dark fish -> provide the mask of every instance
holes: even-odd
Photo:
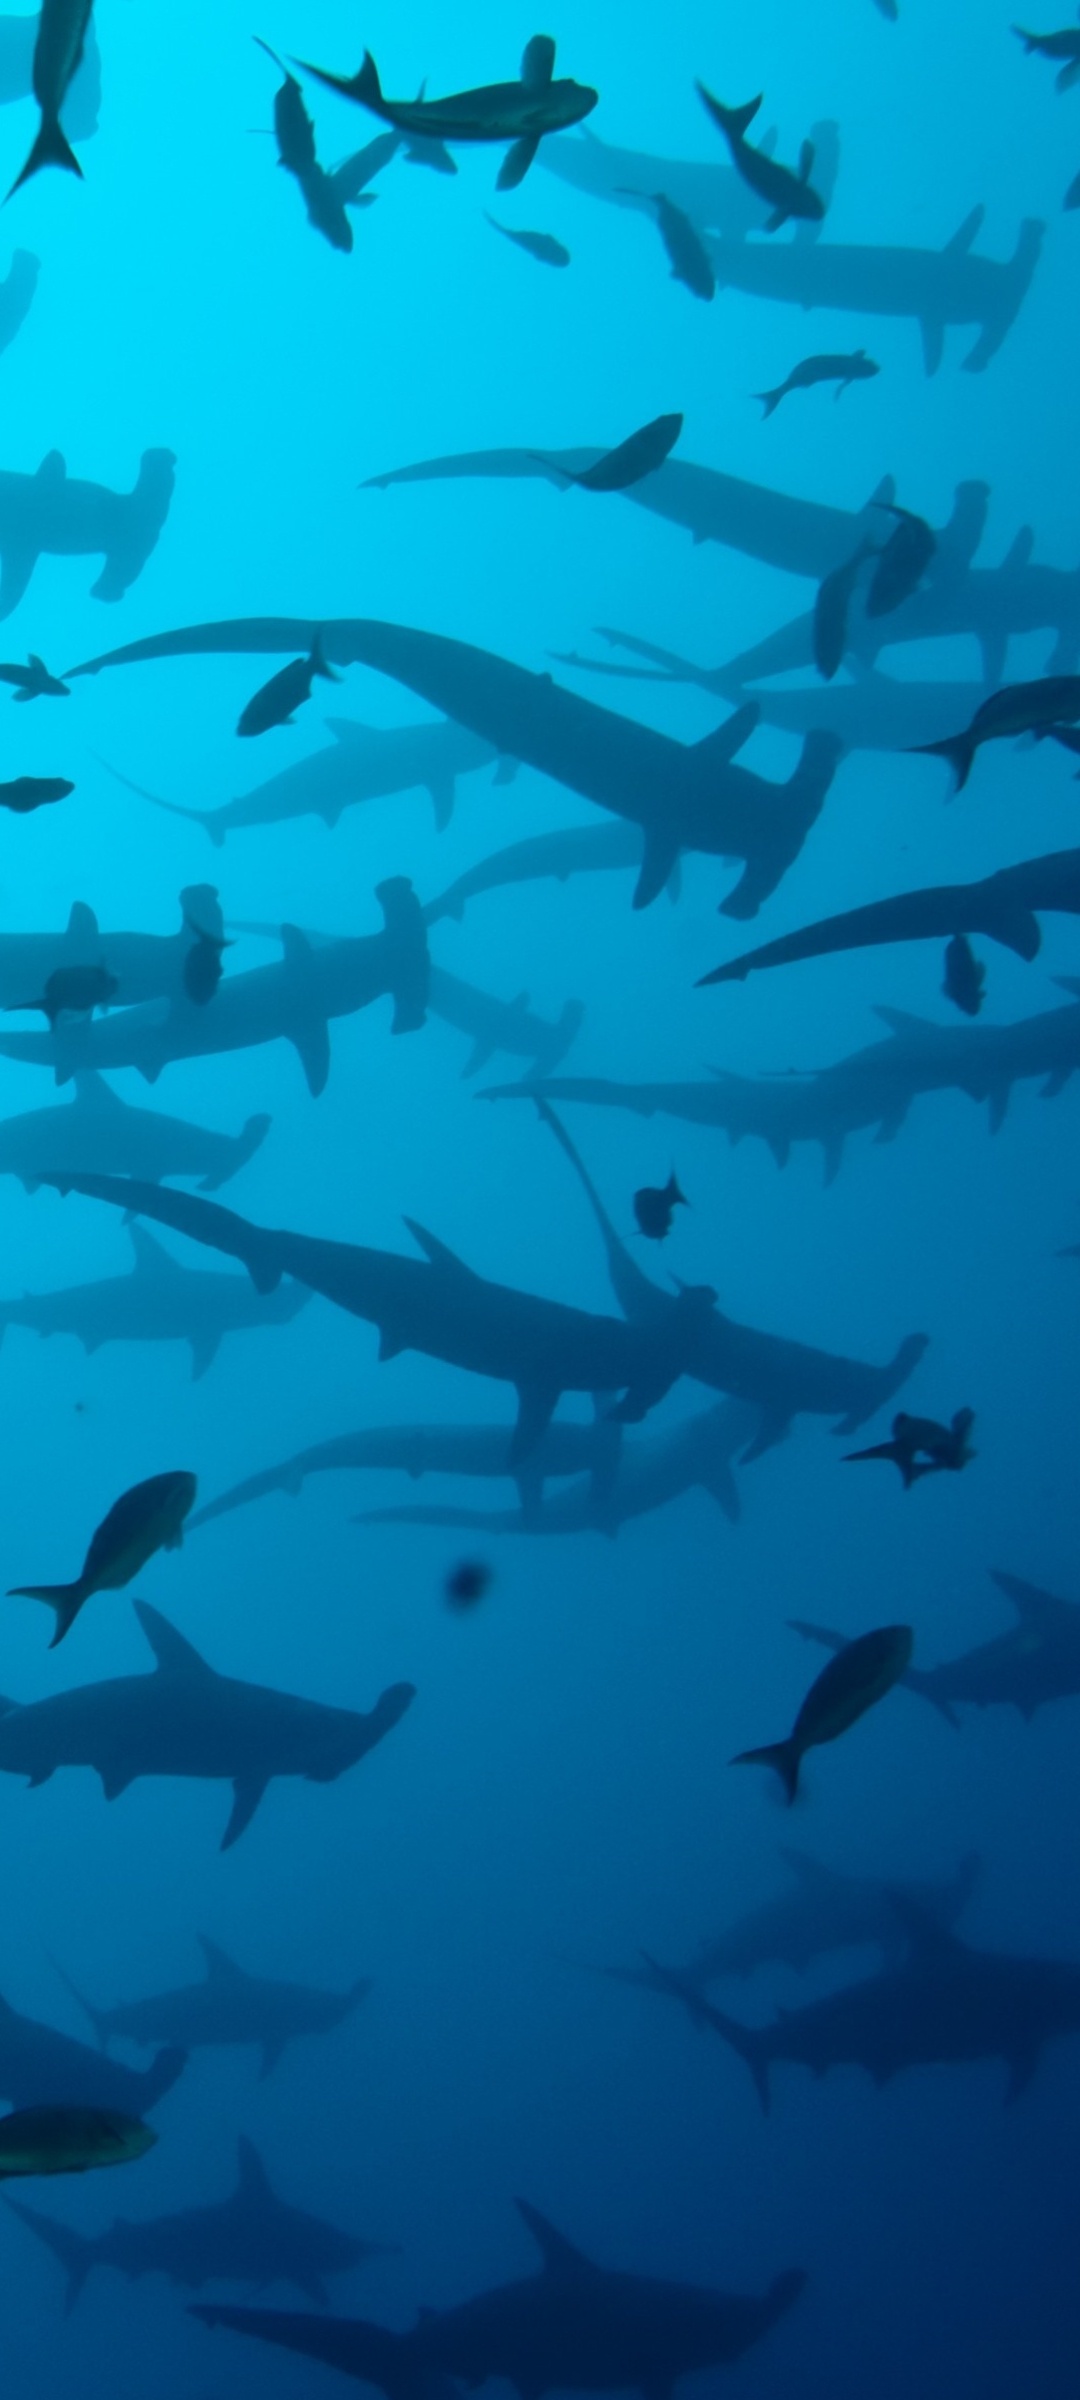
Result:
[[[217,990],[223,971],[223,949],[232,944],[198,933],[184,961],[182,977],[185,992],[195,1006],[204,1006],[212,999]]]
[[[741,1753],[731,1763],[760,1764],[774,1768],[781,1778],[789,1804],[795,1800],[802,1758],[808,1749],[834,1741],[889,1692],[910,1666],[914,1634],[909,1626],[895,1625],[874,1630],[846,1644],[816,1679],[799,1710],[793,1730],[785,1740]]]
[[[60,166],[81,178],[82,171],[60,124],[60,112],[69,86],[80,65],[94,0],[43,0],[35,43],[32,76],[33,92],[41,112],[40,128],[24,165],[7,197],[46,165]]]
[[[914,753],[945,757],[953,767],[957,792],[966,785],[978,746],[991,739],[1016,738],[1028,732],[1058,738],[1057,727],[1073,725],[1080,716],[1080,675],[1055,675],[1004,687],[980,704],[964,732],[932,743],[914,746]]]
[[[691,219],[661,191],[651,195],[657,213],[657,224],[670,265],[672,278],[684,284],[694,296],[710,302],[715,295],[715,277],[708,255]]]
[[[51,674],[40,657],[30,653],[25,667],[15,663],[0,664],[0,681],[17,686],[12,697],[18,702],[24,703],[38,696],[69,696],[69,686]]]
[[[646,1239],[661,1241],[666,1238],[671,1229],[675,1206],[690,1205],[677,1183],[676,1175],[672,1172],[665,1187],[641,1187],[633,1196],[633,1212],[640,1231]]]
[[[457,1610],[462,1611],[474,1606],[485,1596],[493,1581],[493,1571],[487,1563],[479,1560],[463,1560],[446,1574],[444,1590],[448,1604]]]
[[[929,567],[937,548],[936,536],[925,520],[891,502],[879,501],[873,504],[889,512],[897,521],[895,529],[879,555],[865,604],[868,618],[892,614],[912,595]]]
[[[755,395],[763,404],[765,417],[770,416],[785,396],[798,389],[807,389],[821,382],[835,381],[837,387],[834,397],[838,400],[854,381],[872,379],[881,370],[862,348],[850,354],[815,354],[798,363],[779,387]]]
[[[74,783],[67,779],[24,776],[0,785],[0,806],[15,814],[26,815],[42,806],[56,802],[70,795],[75,789]],[[18,692],[15,698],[26,698],[27,694]]]
[[[965,934],[958,931],[947,944],[944,956],[944,977],[941,991],[961,1012],[970,1017],[978,1016],[982,1006],[986,976],[986,965],[977,959]]]
[[[278,68],[285,78],[274,99],[274,129],[279,151],[279,164],[298,179],[315,166],[317,162],[314,126],[306,111],[299,82],[285,67],[277,53],[260,36],[252,36],[255,42]]]
[[[616,492],[628,489],[661,466],[678,440],[683,424],[682,413],[671,413],[651,421],[585,469],[575,472],[560,465],[557,471],[566,481],[586,490],[597,492]],[[553,463],[534,453],[546,465]]]
[[[359,71],[351,78],[334,76],[305,61],[296,62],[328,87],[363,106],[400,131],[448,142],[507,142],[511,145],[497,179],[497,189],[512,189],[524,179],[544,135],[579,123],[597,104],[599,93],[570,79],[554,79],[555,43],[549,36],[536,35],[525,45],[519,81],[471,89],[438,101],[393,102],[384,98],[374,60],[366,51]]]
[[[85,964],[57,968],[47,977],[41,997],[5,1005],[8,1010],[41,1010],[47,1017],[51,1031],[55,1031],[57,1019],[63,1014],[92,1015],[96,1007],[105,1008],[119,988],[118,980],[101,964]]]
[[[91,2108],[54,2105],[19,2110],[0,2120],[0,2179],[79,2172],[126,2163],[143,2156],[156,2143],[157,2135],[141,2121],[118,2112]]]
[[[188,1471],[171,1471],[148,1478],[130,1489],[114,1503],[92,1538],[80,1576],[70,1584],[11,1588],[8,1596],[31,1596],[46,1602],[55,1610],[56,1625],[49,1647],[55,1647],[64,1638],[87,1599],[96,1591],[123,1589],[158,1550],[178,1548],[183,1540],[183,1522],[194,1503],[197,1487],[195,1475]]]
[[[960,1472],[976,1454],[969,1446],[968,1437],[974,1422],[974,1410],[963,1408],[955,1413],[948,1427],[937,1421],[900,1412],[894,1417],[891,1440],[845,1456],[845,1463],[881,1459],[896,1464],[906,1490],[922,1476],[941,1471]]]
[[[1068,28],[1045,34],[1034,33],[1015,25],[1012,29],[1022,42],[1028,55],[1036,54],[1051,61],[1062,62],[1056,79],[1056,89],[1063,93],[1080,79],[1080,29]]]
[[[832,680],[841,665],[846,646],[848,614],[857,579],[866,558],[874,554],[874,546],[865,541],[848,560],[825,576],[816,595],[812,623],[812,645],[815,664],[823,679]]]
[[[244,737],[257,736],[272,728],[293,722],[295,710],[310,698],[315,676],[337,683],[342,679],[326,662],[323,655],[321,634],[318,630],[308,657],[294,660],[274,674],[256,693],[246,705],[237,723],[237,735]]]
[[[777,231],[792,217],[819,223],[825,216],[825,204],[808,183],[815,156],[814,145],[806,140],[802,146],[797,174],[746,142],[745,134],[761,106],[762,95],[735,109],[721,104],[699,81],[697,91],[710,117],[726,138],[737,173],[773,211],[764,225],[767,232]]]
[[[506,226],[484,211],[486,221],[497,231],[536,260],[554,267],[564,267],[571,263],[571,254],[560,241],[546,232],[516,229]]]

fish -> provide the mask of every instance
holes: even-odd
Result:
[[[333,247],[348,254],[353,249],[353,230],[346,211],[347,204],[367,205],[354,160],[347,161],[340,175],[326,172],[318,160],[313,126],[305,107],[299,82],[284,66],[276,52],[259,35],[252,38],[279,69],[284,78],[274,100],[274,123],[280,166],[293,176],[304,199],[309,221]]]
[[[313,680],[317,676],[334,683],[342,679],[325,661],[320,633],[317,628],[309,656],[293,661],[269,679],[244,707],[236,727],[237,734],[242,737],[255,737],[273,728],[294,722],[294,711],[311,697]]]
[[[123,1589],[159,1549],[176,1549],[182,1545],[184,1520],[195,1503],[197,1478],[186,1470],[155,1474],[130,1488],[113,1504],[92,1537],[80,1576],[70,1584],[12,1587],[7,1596],[29,1596],[44,1601],[54,1610],[56,1623],[49,1647],[54,1648],[64,1639],[87,1600],[98,1591]]]
[[[1011,28],[1024,46],[1026,55],[1038,55],[1054,63],[1061,62],[1055,80],[1057,91],[1063,92],[1071,88],[1080,78],[1080,30],[1071,27],[1047,33],[1036,33],[1015,25]]]
[[[897,1465],[905,1491],[925,1475],[942,1471],[959,1472],[977,1455],[967,1441],[974,1422],[974,1411],[966,1407],[956,1412],[947,1426],[935,1420],[900,1412],[894,1417],[891,1439],[847,1456],[845,1463],[881,1459]]]
[[[70,696],[70,686],[51,674],[40,657],[31,652],[25,667],[13,662],[0,663],[0,681],[14,685],[13,699],[18,703],[25,703],[39,696]]]
[[[625,490],[656,471],[663,463],[679,438],[683,423],[682,414],[672,413],[654,419],[590,465],[576,472],[564,467],[558,470],[565,480],[581,489],[596,492],[613,492]]]
[[[649,210],[649,194],[663,189],[699,231],[738,241],[749,232],[760,231],[770,208],[750,188],[732,165],[718,161],[668,157],[620,147],[600,139],[590,126],[575,135],[556,135],[545,141],[540,156],[540,167],[589,197],[626,209]],[[836,121],[827,119],[810,127],[817,152],[815,164],[817,190],[826,201],[832,196],[841,160]],[[818,222],[801,220],[796,229],[796,240],[816,240],[821,230]],[[767,133],[760,147],[767,152],[773,147],[773,137]]]
[[[59,166],[82,179],[82,169],[60,122],[61,112],[69,86],[81,65],[94,0],[42,0],[33,58],[32,89],[41,113],[39,130],[27,158],[7,197],[47,165]]]
[[[759,2299],[600,2267],[531,2204],[519,2199],[516,2207],[541,2256],[541,2272],[483,2291],[454,2307],[422,2310],[412,2331],[402,2334],[356,2317],[342,2319],[200,2303],[190,2312],[208,2327],[224,2327],[316,2359],[382,2391],[387,2400],[444,2389],[444,2378],[473,2389],[495,2378],[511,2383],[523,2399],[544,2400],[551,2391],[633,2392],[645,2400],[670,2391],[682,2376],[732,2363],[758,2342],[796,2304],[807,2279],[799,2268],[779,2274]]]
[[[0,783],[0,806],[15,814],[26,815],[45,805],[55,803],[69,796],[76,788],[74,782],[65,778],[22,776],[13,780]],[[15,697],[28,696],[21,693]]]
[[[145,2124],[118,2112],[56,2104],[21,2109],[0,2120],[0,2179],[76,2173],[130,2163],[142,2156],[156,2143],[157,2135]]]
[[[662,191],[655,191],[651,196],[658,228],[670,266],[672,279],[682,283],[693,295],[705,301],[711,301],[715,293],[715,278],[707,252],[694,224],[688,215]]]
[[[206,1006],[217,991],[223,972],[223,951],[232,944],[226,940],[198,934],[188,953],[183,964],[183,985],[188,998],[196,1006]]]
[[[744,138],[761,106],[762,94],[735,109],[722,104],[699,81],[696,88],[708,115],[727,140],[733,164],[750,188],[769,206],[771,212],[765,221],[765,232],[777,232],[791,217],[821,223],[825,214],[825,203],[808,181],[815,161],[815,146],[809,139],[802,144],[797,174],[759,149],[754,149]]]
[[[170,2057],[205,2048],[256,2048],[260,2054],[260,2080],[266,2080],[294,2041],[326,2035],[348,2022],[372,1989],[369,1977],[359,1978],[341,1992],[260,1974],[242,1966],[221,1945],[202,1933],[196,1936],[206,1969],[203,1979],[108,2006],[93,2005],[65,1973],[62,1978],[103,2044],[119,2039],[141,2046],[168,2044]]]
[[[485,211],[486,222],[495,230],[538,262],[560,268],[571,264],[571,253],[557,238],[547,232],[514,228],[505,225]]]
[[[870,619],[892,614],[910,598],[928,570],[937,550],[936,535],[924,519],[891,501],[878,504],[897,520],[894,531],[878,554],[865,603],[866,614]]]
[[[891,1624],[852,1639],[821,1672],[800,1707],[791,1734],[782,1741],[739,1753],[732,1763],[763,1765],[774,1769],[779,1776],[789,1805],[796,1799],[802,1760],[809,1749],[836,1740],[888,1694],[910,1665],[914,1638],[911,1626]]]
[[[442,142],[510,142],[510,146],[496,181],[498,190],[514,189],[524,178],[544,136],[578,123],[596,107],[600,95],[591,87],[554,75],[556,44],[549,36],[536,35],[525,45],[518,82],[478,87],[438,101],[393,102],[384,97],[374,59],[366,50],[359,70],[351,78],[336,76],[306,61],[295,62],[327,87],[365,107],[402,133],[434,137]]]
[[[815,354],[799,362],[779,386],[755,395],[762,402],[765,419],[769,417],[787,395],[796,390],[808,389],[822,382],[836,382],[834,397],[837,401],[854,382],[872,379],[880,373],[879,365],[861,348],[851,353]]]
[[[1013,1707],[1026,1722],[1050,1703],[1080,1696],[1080,1607],[1020,1577],[994,1569],[990,1578],[1015,1611],[1015,1622],[1009,1629],[936,1666],[906,1669],[900,1684],[932,1704],[951,1726],[958,1726],[960,1708]],[[802,1620],[791,1621],[800,1635],[834,1650],[843,1647],[845,1635]]]
[[[973,1018],[980,1013],[985,994],[986,966],[976,958],[965,932],[955,932],[947,945],[944,956],[944,975],[941,990],[963,1014]]]
[[[639,1229],[645,1238],[660,1241],[666,1238],[671,1229],[675,1206],[688,1204],[673,1170],[665,1187],[643,1187],[633,1194],[633,1211]]]
[[[6,1002],[4,1007],[11,1012],[41,1010],[47,1018],[51,1034],[55,1033],[61,1015],[91,1016],[97,1007],[106,1008],[120,989],[119,980],[101,963],[57,967],[46,979],[42,994],[38,998]]]
[[[830,682],[839,670],[847,646],[848,616],[857,581],[867,559],[874,554],[874,545],[864,541],[843,565],[832,570],[823,580],[817,593],[812,620],[812,645],[814,662],[820,675]]]
[[[1015,739],[1030,732],[1038,735],[1074,725],[1080,714],[1080,674],[1048,675],[997,690],[979,705],[967,729],[938,741],[914,746],[912,754],[944,757],[953,768],[955,792],[965,788],[979,746],[992,739]]]
[[[409,1682],[388,1687],[367,1714],[229,1677],[214,1670],[169,1621],[144,1601],[134,1601],[135,1613],[155,1659],[154,1671],[91,1682],[27,1704],[10,1703],[0,1718],[0,1772],[25,1776],[32,1787],[45,1782],[63,1766],[88,1766],[99,1774],[105,1799],[114,1799],[139,1778],[157,1777],[228,1781],[233,1785],[233,1803],[219,1848],[230,1849],[248,1827],[271,1781],[283,1775],[323,1783],[333,1782],[375,1748],[400,1722],[417,1694]]]

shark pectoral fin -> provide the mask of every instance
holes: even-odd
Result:
[[[220,1847],[222,1851],[230,1848],[235,1844],[251,1821],[264,1794],[269,1777],[260,1780],[235,1778],[233,1784],[233,1804]]]
[[[450,825],[455,797],[455,781],[452,775],[438,778],[432,777],[426,785],[433,805],[436,828],[440,833]]]
[[[385,1324],[380,1327],[377,1356],[380,1363],[384,1363],[401,1354],[407,1346],[405,1342],[391,1325]]]
[[[4,543],[0,556],[0,619],[12,613],[25,593],[36,566],[38,554],[36,548],[23,546],[9,539]]]
[[[761,710],[758,702],[750,701],[740,706],[721,726],[693,746],[694,758],[705,766],[722,766],[732,760],[748,740],[760,721]]]
[[[740,1454],[740,1464],[751,1463],[770,1449],[787,1439],[790,1432],[791,1422],[790,1412],[779,1409],[763,1409],[757,1432],[748,1446]]]
[[[207,1979],[217,1984],[225,1983],[234,1984],[239,1980],[245,1980],[242,1971],[228,1955],[210,1938],[199,1933],[197,1939],[207,1967]]]
[[[941,365],[944,351],[944,326],[941,320],[924,315],[919,320],[925,371],[928,377],[932,377]]]
[[[676,1381],[681,1370],[677,1368],[671,1371],[663,1371],[651,1377],[645,1377],[629,1386],[623,1396],[609,1412],[609,1420],[615,1424],[638,1423],[663,1399]]]
[[[487,1065],[494,1054],[491,1043],[479,1034],[475,1039],[461,1070],[462,1080],[470,1079]]]
[[[116,1763],[112,1765],[100,1767],[99,1772],[104,1798],[108,1801],[112,1801],[123,1793],[135,1778],[135,1771],[121,1763]]]
[[[220,1331],[209,1330],[191,1334],[189,1338],[192,1363],[192,1380],[200,1380],[216,1357],[222,1336]],[[167,1546],[180,1546],[176,1543]]]
[[[518,1412],[508,1454],[508,1466],[514,1471],[538,1445],[549,1425],[560,1396],[558,1387],[534,1384],[517,1386]]]
[[[632,902],[634,910],[641,910],[655,900],[668,884],[679,860],[679,845],[677,839],[665,831],[648,827],[645,831],[642,863]]]
[[[324,1091],[329,1076],[331,1055],[328,1023],[325,1017],[310,1017],[304,1025],[291,1027],[288,1037],[297,1052],[311,1096],[318,1097]]]
[[[524,137],[512,144],[504,159],[496,181],[496,190],[506,191],[517,187],[523,180],[535,158],[539,147],[540,135]]]
[[[765,222],[764,230],[768,233],[774,233],[782,229],[788,218],[789,211],[779,206]]]

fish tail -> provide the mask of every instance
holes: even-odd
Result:
[[[745,134],[761,106],[761,95],[744,104],[734,107],[721,103],[700,81],[696,88],[708,113],[717,125],[726,135],[738,137]]]
[[[235,1139],[228,1157],[223,1166],[202,1178],[199,1188],[206,1191],[216,1190],[242,1168],[262,1145],[273,1121],[267,1113],[260,1113],[250,1117]]]
[[[8,199],[43,167],[51,165],[65,169],[82,179],[82,169],[57,119],[43,119],[39,131],[24,165],[8,193]]]
[[[764,2115],[770,2114],[771,2098],[768,2075],[769,2058],[763,2035],[766,2029],[748,2026],[717,2009],[709,2008],[708,2023],[743,2061],[750,2071]]]
[[[783,395],[784,387],[782,386],[769,391],[761,392],[754,395],[762,404],[765,420],[772,414],[777,407]]]
[[[903,1688],[911,1690],[939,1711],[949,1725],[955,1730],[959,1727],[959,1720],[954,1708],[947,1699],[942,1696],[935,1686],[932,1671],[909,1668],[900,1679]]]
[[[11,1587],[7,1596],[28,1596],[43,1601],[55,1610],[56,1623],[49,1647],[54,1648],[65,1638],[88,1595],[83,1578],[67,1584],[26,1587]]]
[[[942,757],[949,763],[954,772],[956,793],[964,788],[969,777],[975,754],[976,745],[965,732],[930,744],[916,746],[918,753]]]
[[[788,1804],[792,1805],[797,1795],[801,1753],[789,1737],[780,1742],[751,1749],[734,1757],[730,1763],[761,1765],[772,1768],[779,1776],[784,1788]]]

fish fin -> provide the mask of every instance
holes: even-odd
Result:
[[[141,1627],[154,1655],[156,1668],[161,1671],[191,1673],[217,1680],[215,1672],[190,1642],[156,1609],[137,1598],[133,1604]]]
[[[768,233],[773,233],[781,230],[788,220],[789,212],[786,208],[777,207],[765,222],[764,230]]]
[[[196,1937],[206,1963],[208,1980],[217,1983],[234,1983],[238,1980],[247,1980],[243,1972],[228,1954],[212,1939],[200,1933]]]
[[[760,721],[761,712],[760,705],[754,701],[748,701],[734,711],[721,726],[693,745],[693,757],[707,768],[727,764],[747,742]]]
[[[43,120],[23,167],[8,192],[8,199],[26,182],[44,167],[50,165],[63,168],[82,180],[82,169],[58,120]]]
[[[944,1964],[967,1952],[968,1946],[957,1933],[908,1891],[897,1885],[887,1888],[887,1898],[903,1929],[912,1961]]]
[[[1031,1623],[1048,1622],[1059,1624],[1063,1611],[1068,1611],[1071,1619],[1075,1612],[1074,1605],[1024,1580],[1000,1570],[990,1570],[992,1580],[1021,1616]]]
[[[982,225],[985,215],[985,204],[977,204],[965,218],[952,237],[943,245],[941,256],[961,256],[970,249]]]
[[[549,1425],[560,1396],[558,1387],[535,1384],[517,1386],[518,1413],[510,1445],[508,1463],[513,1470],[537,1447]]]
[[[36,567],[38,552],[31,546],[23,546],[7,537],[0,551],[0,617],[5,617],[13,612],[24,595]]]
[[[813,141],[808,138],[802,142],[800,150],[797,171],[799,182],[808,183],[814,164],[816,153],[816,147]]]
[[[941,364],[944,351],[944,325],[941,319],[924,314],[918,319],[923,351],[925,372],[928,377],[934,376]]]
[[[188,1336],[192,1365],[192,1380],[201,1380],[215,1359],[222,1339],[222,1331],[207,1329]]]
[[[472,1277],[474,1272],[448,1245],[411,1217],[406,1217],[402,1220],[417,1245],[431,1264],[454,1270],[457,1274]]]
[[[91,1105],[127,1114],[127,1106],[97,1070],[76,1068],[73,1079],[75,1088],[76,1100],[84,1105]]]
[[[540,34],[533,37],[527,43],[521,59],[520,78],[525,89],[538,92],[550,85],[553,75],[556,53],[556,42],[549,36]]]
[[[156,1279],[184,1276],[186,1272],[158,1239],[133,1217],[125,1227],[131,1241],[135,1261],[133,1273],[152,1276]]]
[[[514,189],[522,182],[536,156],[541,136],[528,136],[515,141],[506,153],[496,181],[496,190],[503,191]]]
[[[313,1097],[319,1097],[327,1084],[331,1061],[329,1026],[325,1017],[313,1017],[302,1029],[294,1024],[290,1029],[287,1037],[296,1051],[310,1092]]]
[[[760,109],[763,95],[759,95],[747,103],[732,108],[718,101],[699,80],[696,88],[706,110],[721,131],[730,136],[743,137]]]
[[[561,2279],[595,2272],[591,2261],[536,2208],[519,2197],[514,2203],[541,2253],[546,2272]]]
[[[642,862],[631,905],[637,911],[651,904],[667,886],[679,860],[678,839],[666,829],[662,830],[649,826],[645,830]]]
[[[54,1609],[55,1625],[48,1647],[52,1650],[66,1637],[89,1593],[81,1577],[68,1584],[25,1587],[11,1587],[7,1596],[29,1596],[41,1601]]]
[[[755,1748],[736,1755],[730,1763],[761,1765],[772,1768],[780,1777],[789,1806],[793,1803],[797,1795],[801,1757],[789,1737],[780,1742]]]
[[[233,1779],[233,1802],[227,1825],[220,1844],[222,1852],[234,1846],[251,1821],[264,1794],[269,1777],[261,1779]]]
[[[274,2198],[273,2192],[262,2161],[254,2145],[249,2138],[241,2134],[237,2140],[238,2190],[247,2200]]]
[[[98,1770],[104,1797],[109,1802],[122,1795],[136,1777],[136,1771],[126,1766],[115,1765],[110,1767],[100,1767]]]

